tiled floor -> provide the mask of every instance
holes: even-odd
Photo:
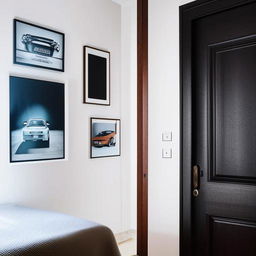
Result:
[[[115,235],[116,237],[117,242],[122,256],[132,256],[136,255],[136,231],[134,230],[128,230],[130,231],[123,232]]]
[[[131,239],[118,245],[122,256],[129,256],[136,255],[136,239],[134,238]]]

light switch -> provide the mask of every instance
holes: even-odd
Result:
[[[162,137],[162,141],[172,141],[172,132],[163,132]]]
[[[162,151],[162,158],[172,158],[172,149],[168,148],[164,148]]]

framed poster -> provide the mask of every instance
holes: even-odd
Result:
[[[43,68],[60,71],[64,72],[64,57],[65,35],[62,33],[29,23],[20,20],[14,19],[14,63],[17,64],[25,65]]]
[[[61,159],[65,158],[65,91],[64,84],[60,83],[24,78],[11,76],[10,79],[10,162],[19,162],[45,160]]]
[[[105,51],[94,48],[88,46],[84,46],[84,103],[92,104],[105,105],[110,105],[110,52]]]
[[[92,117],[94,118],[91,118],[91,140],[90,138],[91,144],[90,157],[92,158],[111,157],[116,156],[120,156],[121,141],[120,130],[120,119],[97,118]]]

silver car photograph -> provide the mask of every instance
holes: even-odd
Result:
[[[17,162],[61,159],[65,158],[65,115],[64,84],[53,82],[32,79],[17,77],[10,77],[10,162]]]
[[[48,129],[49,123],[42,119],[30,119],[29,121],[25,121],[24,123],[23,134],[23,140],[24,142],[29,141],[45,141],[49,145],[50,138],[49,131],[49,127]]]

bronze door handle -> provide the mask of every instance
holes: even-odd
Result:
[[[198,165],[194,165],[192,169],[192,181],[193,191],[193,195],[194,197],[198,197],[199,195],[199,191],[200,183],[199,178],[200,180],[199,172],[200,174],[200,167]]]

